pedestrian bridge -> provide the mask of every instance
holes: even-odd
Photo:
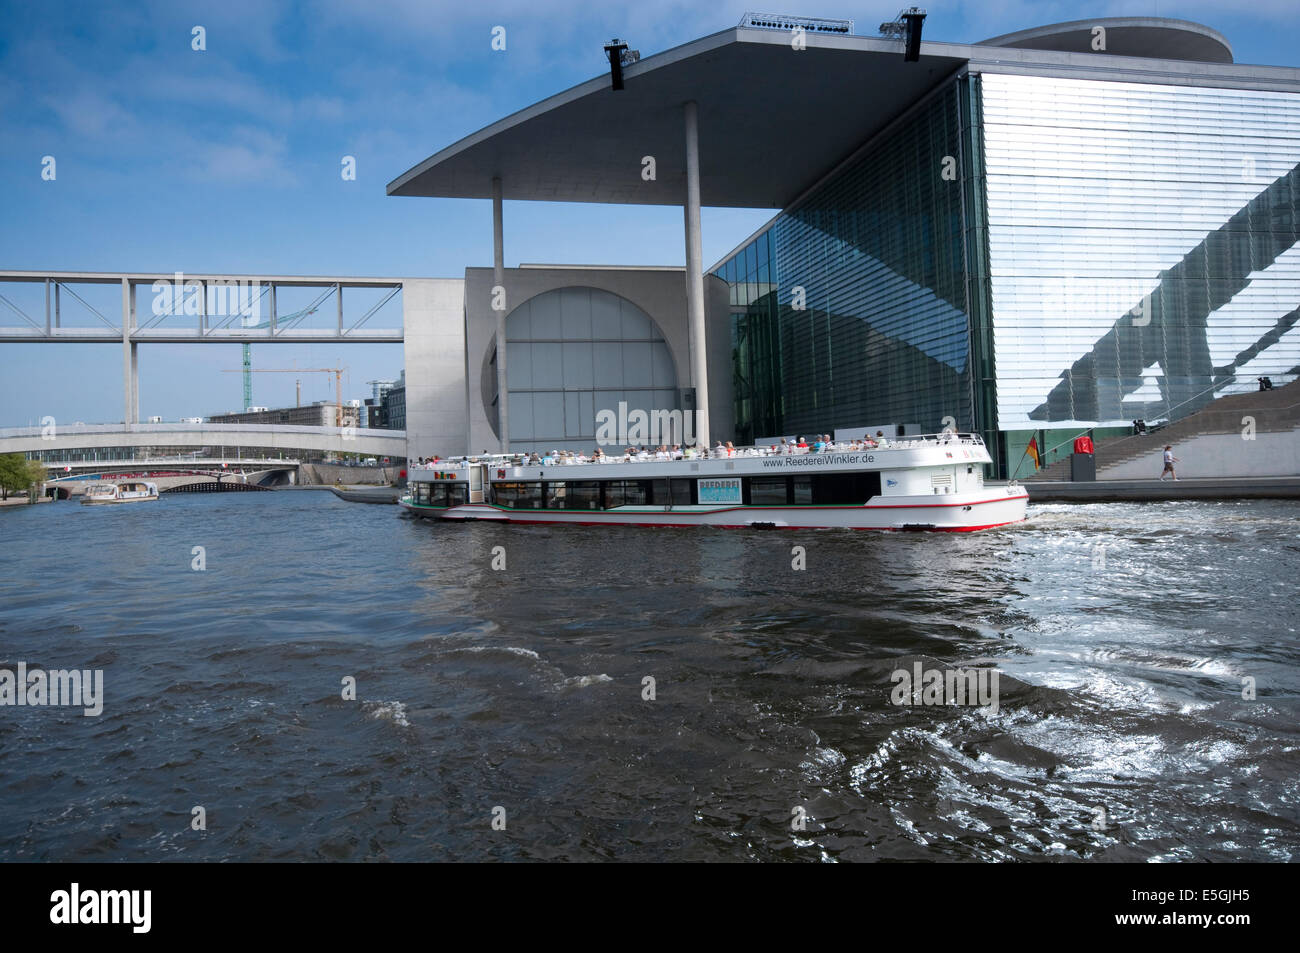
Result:
[[[50,425],[42,427],[0,429],[0,453],[34,453],[46,451],[88,451],[91,457],[96,450],[124,448],[147,448],[140,457],[154,456],[147,449],[171,450],[221,450],[219,457],[236,457],[236,448],[256,448],[256,452],[244,456],[265,457],[281,452],[295,458],[306,454],[344,453],[378,457],[403,458],[407,455],[405,431],[355,428],[241,424],[205,424],[158,424]]]

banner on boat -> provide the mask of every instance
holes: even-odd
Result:
[[[697,479],[699,504],[743,504],[741,478],[717,478],[715,479]]]

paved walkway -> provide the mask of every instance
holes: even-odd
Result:
[[[1030,494],[1030,503],[1067,502],[1206,500],[1227,500],[1260,498],[1281,499],[1300,499],[1300,476],[1282,477],[1254,477],[1166,480],[1099,480],[1094,482],[1040,481],[1027,482],[1023,484]]]

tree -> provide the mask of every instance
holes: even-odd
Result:
[[[19,454],[0,454],[0,499],[7,499],[8,493],[12,490],[19,490],[25,483],[25,471],[25,459]]]
[[[41,460],[26,460],[29,495],[29,502],[37,502],[43,489],[43,484],[49,475],[46,466]]]
[[[26,459],[22,454],[11,453],[9,454],[0,454],[0,499],[7,499],[9,493],[30,490],[47,478],[46,466],[40,461]]]

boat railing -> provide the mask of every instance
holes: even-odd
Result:
[[[598,457],[578,455],[554,457],[550,454],[542,455],[541,462],[528,462],[529,454],[491,454],[411,464],[408,469],[415,471],[445,471],[466,469],[472,465],[487,465],[491,467],[612,465],[628,463],[673,462],[684,460],[764,458],[770,456],[912,450],[938,446],[963,446],[984,448],[984,442],[978,434],[954,432],[942,432],[868,441],[848,441],[834,442],[822,450],[778,444],[748,446],[707,450],[692,448],[682,452],[603,453]]]

